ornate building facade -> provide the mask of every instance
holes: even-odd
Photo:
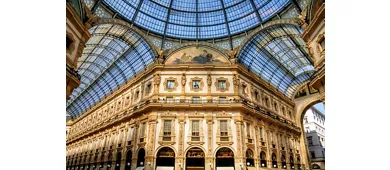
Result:
[[[305,102],[296,102],[294,97],[300,88],[309,84],[316,72],[305,41],[301,37],[303,32],[301,19],[294,17],[307,5],[307,1],[285,1],[279,4],[275,2],[279,9],[269,14],[254,12],[252,16],[263,22],[252,29],[243,28],[238,34],[233,34],[234,26],[230,27],[227,11],[246,5],[251,8],[262,9],[266,7],[265,0],[262,5],[255,1],[244,1],[234,4],[220,1],[229,35],[221,37],[214,35],[204,35],[207,39],[200,40],[205,31],[195,35],[196,39],[186,39],[177,35],[176,39],[170,35],[168,17],[164,33],[160,35],[148,25],[143,25],[138,19],[141,15],[146,22],[151,15],[145,15],[147,3],[151,7],[157,3],[148,0],[140,1],[137,6],[120,1],[103,0],[103,1],[85,1],[87,7],[103,19],[93,24],[89,31],[91,37],[86,43],[83,53],[78,59],[77,72],[81,75],[80,86],[73,90],[67,103],[67,113],[72,119],[67,124],[66,161],[67,169],[164,170],[196,169],[201,170],[219,170],[294,169],[301,170],[310,168],[300,109],[306,108]],[[122,12],[123,3],[129,5],[129,9],[136,8],[133,18]],[[205,29],[197,19],[197,30]],[[174,0],[167,11],[174,11]],[[196,13],[201,2],[196,1]],[[201,13],[195,16],[200,20]],[[243,21],[250,19],[242,16]],[[129,23],[123,20],[135,21]]]

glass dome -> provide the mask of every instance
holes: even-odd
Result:
[[[134,24],[145,29],[158,34],[169,37],[185,39],[212,39],[226,37],[241,33],[253,28],[270,19],[285,8],[292,1],[288,0],[103,0],[102,2],[109,8],[125,19]]]

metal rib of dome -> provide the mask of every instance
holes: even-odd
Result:
[[[122,17],[138,26],[158,34],[169,37],[187,39],[210,39],[226,37],[246,31],[253,28],[270,19],[287,6],[292,0],[161,0],[157,1],[153,0],[103,0],[102,2],[111,9],[116,12]]]
[[[135,32],[121,25],[107,24],[101,24],[90,29],[91,37],[86,44],[82,55],[78,60],[78,71],[81,76],[80,85],[71,93],[70,98],[67,103],[67,113],[72,116],[78,116],[89,109],[104,98],[112,93],[121,86],[150,64],[152,63],[155,58],[151,48],[144,39]]]

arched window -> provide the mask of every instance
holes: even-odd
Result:
[[[216,167],[234,167],[234,154],[232,150],[228,148],[224,147],[226,148],[221,148],[217,151],[216,156]]]
[[[282,167],[283,169],[287,169],[287,167],[285,155],[282,155],[281,157]]]
[[[142,167],[144,166],[145,156],[145,151],[142,147],[138,152],[137,161],[137,167]]]
[[[122,155],[122,153],[120,152],[118,152],[116,158],[115,170],[120,170]]]
[[[205,155],[202,149],[196,147],[194,148],[189,149],[186,155],[186,169],[191,170],[189,169],[204,170],[205,166],[205,158],[204,160]]]
[[[131,168],[132,156],[132,152],[133,151],[129,150],[126,155],[126,161],[125,170],[130,170]]]
[[[313,164],[312,167],[312,169],[321,169],[319,165],[317,164]]]
[[[260,159],[261,167],[267,167],[266,153],[263,151],[260,153]]]
[[[254,165],[254,158],[253,151],[251,149],[247,149],[246,154],[246,165],[249,166],[253,167]]]
[[[272,153],[272,167],[274,168],[278,168],[277,165],[277,158],[275,153]]]
[[[174,167],[175,161],[175,155],[174,151],[170,148],[168,147],[164,147],[159,150],[157,154],[156,165],[157,166],[156,169],[158,170],[159,165],[160,166],[169,167]]]

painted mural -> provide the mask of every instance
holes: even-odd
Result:
[[[166,60],[165,64],[229,64],[229,61],[223,56],[219,53],[211,49],[202,47],[198,47],[198,48],[194,47],[190,47],[188,48],[182,49],[173,54]]]

